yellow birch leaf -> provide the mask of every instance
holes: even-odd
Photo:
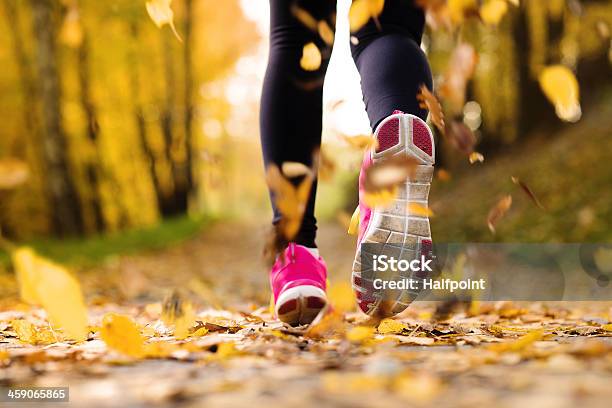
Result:
[[[16,250],[11,254],[20,286],[20,294],[25,302],[41,305],[46,311],[51,324],[62,328],[67,337],[77,340],[84,340],[87,335],[87,312],[79,283],[65,268],[36,254],[32,249],[23,247]]]
[[[351,5],[349,12],[349,17],[350,31],[355,32],[365,25],[372,18],[377,18],[382,13],[384,6],[384,0],[354,0]]]
[[[198,329],[193,333],[192,332],[191,337],[201,337],[207,334],[208,333],[208,329],[206,327],[202,327]]]
[[[304,45],[300,64],[301,68],[307,71],[314,71],[318,69],[321,65],[322,57],[320,52],[317,46],[312,42]]]
[[[173,0],[153,0],[146,2],[146,9],[151,19],[156,25],[159,28],[166,24],[168,24],[176,37],[182,43],[182,39],[179,35],[174,25],[173,18],[174,17],[173,12],[170,6],[172,1]]]
[[[348,229],[348,234],[351,235],[355,235],[357,234],[360,222],[360,206],[357,206],[354,212],[351,217]]]
[[[472,164],[473,164],[477,162],[484,162],[484,157],[481,153],[477,152],[472,152],[469,156],[469,163]]]
[[[360,344],[372,339],[374,335],[375,331],[375,327],[363,326],[357,326],[352,328],[347,332],[346,337],[350,342]]]
[[[411,216],[412,215],[424,217],[433,217],[434,215],[433,211],[428,207],[418,203],[412,202],[408,204],[407,208]]]
[[[11,158],[0,159],[0,190],[5,189],[11,189],[16,187],[25,182],[29,176],[29,170],[27,164],[20,160]]]
[[[135,322],[128,316],[112,313],[108,313],[103,317],[102,326],[100,334],[102,339],[111,349],[132,357],[139,358],[143,357],[144,353],[144,338],[141,334],[139,329]]]
[[[17,335],[18,339],[27,343],[34,344],[36,343],[36,332],[35,328],[33,324],[25,320],[14,320],[10,322],[11,326]]]
[[[543,330],[534,330],[526,334],[513,341],[504,343],[495,344],[490,347],[491,350],[498,352],[516,352],[520,351],[524,349],[533,343],[542,339],[544,335]]]
[[[382,320],[378,326],[378,332],[381,334],[399,334],[403,332],[403,330],[408,329],[408,326],[396,320],[387,318]]]
[[[489,0],[480,6],[480,15],[482,19],[486,24],[493,25],[497,25],[501,20],[508,10],[508,6],[506,0]]]
[[[558,117],[565,121],[571,122],[575,122],[579,120],[582,114],[579,99],[579,85],[575,76],[569,68],[561,65],[553,65],[543,69],[539,76],[539,82],[544,94],[555,107],[556,113]]]

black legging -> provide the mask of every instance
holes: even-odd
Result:
[[[296,18],[292,9],[300,8],[311,14],[317,21],[324,20],[334,29],[335,23],[336,0],[270,0],[271,15],[270,54],[262,94],[260,116],[260,131],[265,164],[274,163],[280,166],[283,162],[292,161],[312,165],[312,152],[320,146],[322,129],[322,94],[323,82],[331,53],[331,47],[322,40],[316,31],[312,31]],[[424,15],[422,10],[414,5],[412,0],[386,0],[384,10],[378,18],[379,25],[372,19],[364,26],[352,34],[357,40],[356,44],[351,44],[352,55],[360,75],[363,97],[372,129],[383,119],[397,109],[426,119],[427,111],[419,107],[416,97],[419,86],[425,83],[430,90],[432,86],[431,72],[426,57],[419,46],[424,28]],[[295,239],[296,243],[315,248],[316,224],[314,213],[316,186],[315,181],[307,206],[301,230]],[[322,52],[323,62],[317,71],[306,71],[299,66],[303,48],[309,42],[315,43]],[[274,223],[280,220],[280,212],[274,206]]]

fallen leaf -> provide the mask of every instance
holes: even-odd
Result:
[[[408,329],[408,326],[396,320],[387,318],[382,320],[379,324],[377,329],[379,334],[401,334],[403,331]]]
[[[112,349],[129,356],[137,358],[143,357],[145,352],[144,347],[144,337],[142,336],[138,327],[129,316],[112,313],[108,313],[103,317],[101,330],[100,334],[103,341]]]
[[[375,328],[367,326],[358,326],[351,328],[346,334],[346,339],[353,343],[362,344],[372,340],[375,332]]]
[[[542,330],[533,330],[526,334],[513,341],[496,344],[489,346],[490,350],[500,353],[501,352],[516,352],[521,351],[535,342],[540,340],[543,338],[544,334]]]
[[[396,393],[405,398],[422,403],[428,402],[435,398],[442,390],[442,382],[438,377],[425,373],[414,374],[410,373],[406,373],[395,378],[393,382],[393,388]]]
[[[575,122],[579,120],[582,114],[579,99],[579,85],[573,72],[567,67],[560,65],[553,65],[543,69],[539,76],[539,83],[545,95],[554,106],[557,116],[565,121],[571,122]]]
[[[487,224],[491,232],[495,234],[495,226],[498,221],[502,218],[511,207],[512,203],[512,195],[506,195],[499,200],[496,204],[489,212],[487,218]]]

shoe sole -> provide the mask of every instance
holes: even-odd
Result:
[[[275,312],[278,319],[293,326],[310,324],[327,304],[326,294],[323,290],[315,286],[303,285],[287,289],[280,294],[275,305]]]
[[[362,267],[361,263],[362,243],[382,244],[381,251],[377,249],[377,255],[393,256],[397,259],[417,259],[422,254],[431,257],[432,241],[428,216],[411,212],[409,208],[411,202],[427,208],[429,192],[434,170],[435,146],[432,133],[426,123],[414,115],[398,113],[385,118],[378,127],[375,134],[379,146],[373,154],[373,162],[379,162],[398,155],[406,155],[416,158],[418,162],[414,177],[399,186],[398,191],[392,202],[386,208],[374,208],[367,229],[357,250],[352,270],[352,278],[353,288],[357,295],[359,307],[365,314],[382,317],[392,316],[404,311],[418,295],[420,291],[407,289],[375,289],[373,283],[374,279],[396,280],[403,279],[423,279],[422,273],[397,271],[391,277],[372,270],[371,265]]]

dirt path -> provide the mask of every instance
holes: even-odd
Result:
[[[241,407],[280,406],[434,406],[569,407],[578,405],[607,407],[612,399],[612,349],[609,304],[524,305],[500,304],[452,312],[448,319],[439,321],[432,319],[432,305],[417,305],[403,315],[396,326],[368,328],[365,319],[355,312],[327,323],[332,331],[320,326],[318,332],[293,331],[272,320],[263,306],[268,300],[267,277],[259,255],[265,232],[252,224],[218,224],[198,237],[168,250],[117,259],[81,275],[90,301],[90,318],[98,326],[102,315],[110,311],[128,314],[141,324],[148,341],[166,344],[173,348],[151,358],[129,358],[107,348],[96,330],[89,340],[78,346],[65,341],[45,346],[28,344],[18,340],[9,321],[19,317],[40,318],[40,311],[25,308],[0,311],[0,385],[70,386],[70,406],[104,407],[119,406]],[[200,299],[198,320],[208,323],[209,332],[177,342],[159,322],[159,311],[154,305],[174,287],[182,287],[189,296]],[[323,225],[319,244],[330,268],[333,282],[348,279],[353,253],[353,240],[337,225]],[[221,302],[225,310],[213,307]]]

